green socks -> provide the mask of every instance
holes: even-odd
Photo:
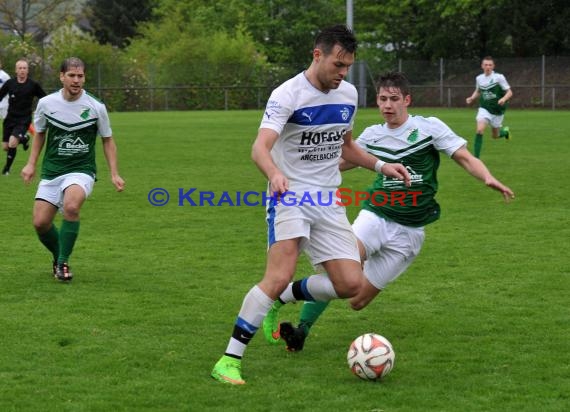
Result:
[[[58,263],[63,263],[68,262],[69,258],[71,254],[76,240],[78,235],[79,227],[80,226],[79,221],[71,221],[63,220],[60,231],[59,238],[60,251],[59,252]]]
[[[328,306],[330,302],[305,301],[303,304],[300,316],[300,320],[299,327],[302,327],[306,335],[308,335],[310,329],[316,321]]]
[[[54,262],[57,262],[59,254],[59,235],[56,227],[52,223],[52,225],[48,231],[42,234],[38,234],[39,239],[44,246],[52,253]]]
[[[474,148],[474,156],[479,159],[481,151],[483,142],[483,137],[481,134],[477,134],[475,135]]]

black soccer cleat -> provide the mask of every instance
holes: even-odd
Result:
[[[27,151],[29,147],[29,142],[30,138],[26,135],[20,138],[20,143],[22,144],[24,151]]]
[[[71,281],[73,277],[73,274],[70,269],[67,263],[61,263],[63,264],[58,264],[56,269],[55,278],[58,280],[65,282]]]
[[[286,343],[286,349],[291,352],[297,352],[303,350],[305,340],[307,336],[305,333],[303,328],[299,327],[295,327],[289,322],[284,322],[280,324],[280,333],[281,337]]]

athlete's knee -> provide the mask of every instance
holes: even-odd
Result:
[[[359,295],[356,296],[349,300],[349,302],[352,309],[356,311],[360,311],[364,308],[372,301],[373,297],[370,297]]]
[[[366,307],[381,291],[381,290],[372,285],[367,279],[365,279],[360,290],[358,294],[352,298],[351,298],[349,302],[352,309],[358,311]]]
[[[335,291],[340,298],[351,298],[355,297],[358,293],[360,289],[361,285],[361,278],[357,276],[351,276],[344,279],[340,282],[333,283]]]
[[[42,216],[34,216],[33,219],[32,223],[35,230],[37,234],[43,234],[45,233],[51,228],[52,222],[51,220],[46,218]]]
[[[258,285],[269,297],[276,300],[287,287],[292,280],[292,276],[286,273],[271,272],[266,272],[263,278]]]
[[[63,216],[65,220],[71,221],[75,221],[79,220],[80,212],[80,205],[73,203],[68,203],[70,204],[65,204],[63,210]]]

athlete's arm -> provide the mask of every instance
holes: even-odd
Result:
[[[21,176],[26,184],[30,184],[35,175],[36,164],[45,142],[45,132],[37,132],[35,138],[32,140],[32,144],[29,158],[27,163],[24,167],[21,172]]]
[[[498,103],[499,105],[503,105],[509,100],[510,100],[513,94],[512,91],[513,90],[509,88],[506,92],[504,96],[500,99],[499,98]]]
[[[467,104],[471,104],[474,100],[478,99],[480,95],[480,93],[478,88],[476,88],[472,94],[472,95],[466,98],[466,102]]]
[[[252,151],[251,155],[252,159],[261,172],[266,176],[270,183],[270,189],[271,193],[276,193],[279,195],[289,190],[289,182],[287,178],[275,164],[271,155],[271,150],[279,137],[279,134],[274,130],[267,128],[260,128],[256,139],[252,147]]]
[[[342,158],[354,167],[359,166],[381,173],[386,176],[389,177],[404,181],[405,185],[409,187],[411,183],[409,174],[405,166],[399,163],[384,163],[378,172],[375,167],[379,159],[363,150],[352,138],[352,131],[345,133],[342,149]]]
[[[344,171],[352,169],[358,167],[358,166],[354,164],[349,162],[341,157],[339,164],[339,167],[340,171]]]
[[[514,192],[508,187],[504,185],[493,176],[482,161],[471,154],[465,146],[464,146],[454,152],[452,156],[453,160],[462,167],[470,174],[476,178],[484,182],[486,186],[487,186],[502,193],[504,198],[507,202],[515,197]]]
[[[111,177],[112,182],[118,192],[124,190],[125,183],[119,174],[118,169],[117,162],[117,150],[115,142],[113,138],[110,136],[108,137],[102,138],[104,154],[110,171]]]

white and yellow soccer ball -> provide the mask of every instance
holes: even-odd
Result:
[[[366,333],[356,338],[351,344],[348,351],[347,358],[348,364],[353,374],[362,379],[374,381],[380,379],[390,373],[394,365],[395,357],[395,353],[391,344],[386,338],[378,334],[372,333]]]

